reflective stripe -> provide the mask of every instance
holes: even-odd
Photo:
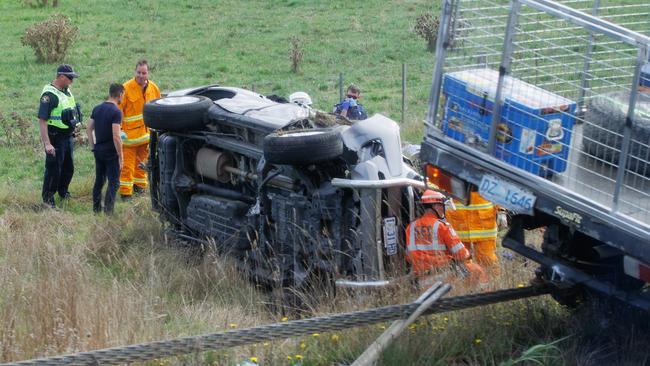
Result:
[[[133,186],[133,182],[130,182],[120,181],[120,186],[132,187]]]
[[[476,210],[489,209],[494,208],[494,204],[492,203],[486,203],[488,204],[472,205],[467,206],[459,204],[456,204],[456,211],[472,210]]]
[[[50,118],[48,119],[53,120],[60,120],[63,118],[60,116],[50,116]]]
[[[133,178],[133,181],[136,183],[146,183],[148,182],[146,178]]]
[[[123,140],[123,145],[135,145],[149,142],[150,136],[148,133],[140,137],[133,139],[127,139]]]
[[[462,239],[491,239],[496,238],[499,230],[495,227],[494,229],[482,230],[469,230],[457,231],[458,236]]]
[[[450,250],[452,254],[454,254],[463,249],[464,247],[465,246],[461,243],[457,243],[457,244],[453,246]]]
[[[143,119],[143,115],[141,114],[132,116],[126,117],[124,117],[124,121],[126,122],[130,122],[138,120],[142,120]]]
[[[415,226],[417,225],[412,224],[410,225],[407,249],[409,251],[421,250],[422,251],[446,251],[447,249],[445,245],[439,243],[437,234],[440,223],[440,221],[436,221],[433,227],[432,232],[431,239],[431,243],[423,244],[416,244],[415,237]]]

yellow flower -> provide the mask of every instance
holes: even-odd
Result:
[[[387,328],[383,325],[379,325],[379,327],[378,325],[379,329],[384,330]]]
[[[263,346],[267,346],[268,347],[270,345],[269,342],[265,342],[264,341]]]
[[[230,323],[229,326],[231,328],[237,328],[237,324],[235,323]]]
[[[518,283],[520,284],[517,284],[518,289],[519,288],[523,288],[525,285],[522,283]]]
[[[321,335],[318,333],[313,333],[312,336],[314,337],[318,337]]]
[[[475,345],[476,344],[479,344],[483,341],[479,338],[478,338],[474,340]]]
[[[411,324],[410,326],[409,324],[409,329],[414,330],[417,328],[417,324]]]
[[[306,348],[306,344],[303,342],[301,342],[299,346],[300,346],[301,349],[305,349]]]
[[[284,317],[280,319],[282,320],[280,321],[285,322],[289,320],[288,317]]]
[[[287,355],[287,359],[290,360],[294,359],[293,358],[291,355]]]
[[[447,322],[449,320],[448,317],[444,317],[443,320],[445,322]]]
[[[249,358],[250,360],[251,361],[255,363],[259,362],[258,361],[258,358],[253,356]]]
[[[303,356],[299,354],[296,354],[295,357],[298,361],[299,360],[303,359]]]
[[[330,338],[332,342],[338,342],[339,338],[339,336],[335,334],[330,337],[332,338]]]

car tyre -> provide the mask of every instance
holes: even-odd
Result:
[[[324,129],[306,129],[276,132],[266,136],[264,140],[264,156],[267,162],[275,164],[298,165],[307,165],[319,163],[331,160],[340,156],[343,152],[343,143],[339,129],[322,128]]]
[[[165,97],[153,100],[145,104],[143,114],[145,125],[150,128],[158,130],[167,131],[180,132],[190,130],[200,130],[204,128],[205,124],[205,113],[213,104],[212,100],[206,97],[193,95],[175,96]]]
[[[587,122],[584,126],[582,143],[584,151],[588,154],[606,161],[617,166],[622,143],[625,123],[627,116],[627,108],[629,97],[629,92],[616,92],[597,96],[591,99],[585,118]],[[629,150],[630,156],[628,160],[627,168],[637,173],[650,177],[650,165],[647,161],[647,157],[650,156],[650,149],[647,144],[650,140],[650,93],[639,93],[637,102],[632,135],[633,140]]]

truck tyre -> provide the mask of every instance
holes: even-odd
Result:
[[[604,160],[615,165],[618,165],[619,153],[622,143],[629,96],[629,92],[615,92],[594,97],[589,103],[585,119],[582,144],[585,152],[590,155]],[[639,93],[637,102],[632,135],[633,140],[629,150],[630,156],[627,164],[627,168],[639,174],[650,177],[650,166],[648,162],[650,138],[650,93]]]
[[[208,97],[189,95],[187,96],[177,96],[165,97],[153,100],[145,104],[143,114],[145,125],[150,128],[158,130],[167,131],[180,132],[190,130],[199,130],[204,128],[205,124],[205,113],[213,103]]]
[[[275,164],[300,165],[306,165],[324,162],[339,157],[343,152],[343,143],[339,129],[307,129],[277,132],[267,135],[264,140],[264,156],[267,162]]]

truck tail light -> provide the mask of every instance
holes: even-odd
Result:
[[[624,256],[624,273],[630,276],[641,280],[647,283],[650,283],[650,266],[634,258],[628,256]]]
[[[459,178],[454,176],[447,172],[439,168],[432,165],[426,165],[426,174],[428,181],[458,200],[465,205],[469,205],[469,194],[470,184]]]

